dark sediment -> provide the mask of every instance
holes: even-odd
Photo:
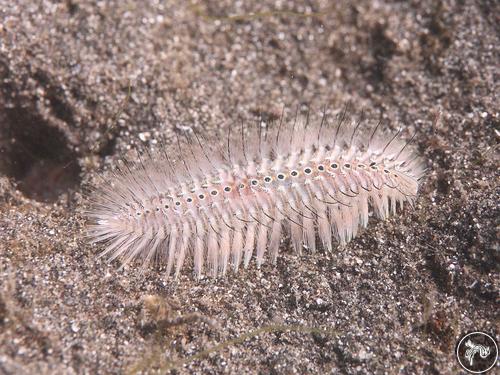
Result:
[[[495,332],[498,306],[499,200],[498,150],[499,132],[499,52],[498,5],[489,1],[360,2],[343,7],[316,0],[307,5],[237,5],[219,2],[167,5],[150,2],[41,2],[0,0],[0,373],[122,373],[177,366],[177,370],[199,373],[397,373],[458,373],[453,350],[459,336],[474,329]],[[339,108],[348,100],[393,131],[403,124],[405,134],[416,133],[414,142],[427,161],[429,172],[416,207],[386,222],[373,221],[367,230],[342,250],[297,256],[284,245],[277,266],[253,267],[223,279],[195,281],[188,266],[177,283],[165,276],[161,269],[151,269],[142,274],[132,267],[123,271],[96,258],[98,248],[87,245],[82,237],[84,221],[79,212],[85,185],[100,167],[125,155],[130,144],[146,145],[157,134],[175,140],[174,132],[189,126],[212,135],[236,122],[278,118],[283,107]],[[197,358],[192,356],[222,343],[221,347]]]

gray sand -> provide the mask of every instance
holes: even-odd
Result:
[[[459,336],[476,329],[495,333],[498,329],[499,201],[498,145],[499,137],[499,5],[493,1],[360,2],[345,6],[315,0],[306,5],[264,2],[179,2],[171,7],[155,2],[116,1],[112,2],[0,0],[0,374],[72,374],[157,372],[224,373],[398,373],[455,374],[460,370],[453,354]],[[385,222],[375,221],[344,249],[297,255],[284,245],[276,268],[268,264],[215,280],[195,281],[188,266],[176,283],[159,269],[124,268],[97,258],[99,247],[87,245],[83,237],[84,219],[79,212],[87,184],[95,179],[96,171],[126,155],[131,144],[146,146],[159,133],[170,143],[184,127],[193,127],[209,136],[242,120],[275,119],[283,107],[310,106],[315,114],[325,105],[335,111],[349,100],[375,123],[381,115],[388,130],[403,126],[405,137],[416,131],[415,142],[430,169],[416,206]]]

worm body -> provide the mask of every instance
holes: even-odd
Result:
[[[104,252],[111,260],[119,258],[125,263],[136,260],[166,264],[166,272],[178,275],[186,259],[193,259],[194,273],[199,277],[205,272],[213,276],[224,275],[230,267],[237,271],[241,265],[246,267],[254,256],[259,267],[266,258],[275,263],[282,238],[288,236],[294,249],[299,252],[304,248],[314,251],[318,245],[331,251],[336,243],[343,245],[356,236],[360,228],[366,227],[371,213],[383,220],[407,203],[414,203],[424,171],[422,162],[409,143],[400,139],[398,134],[387,135],[377,127],[369,128],[347,119],[344,112],[334,124],[329,125],[325,117],[317,124],[296,120],[286,124],[281,121],[270,129],[241,129],[210,145],[198,136],[191,136],[186,142],[178,143],[180,154],[174,157],[165,150],[154,151],[139,163],[127,163],[114,172],[92,195],[87,215],[90,219],[89,236],[95,242],[104,242]]]

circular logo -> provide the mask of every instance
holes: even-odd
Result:
[[[458,343],[456,349],[456,356],[458,361],[462,368],[471,373],[480,374],[487,372],[495,366],[499,352],[497,343],[491,335],[478,331],[469,333],[462,337]]]

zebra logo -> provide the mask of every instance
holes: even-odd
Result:
[[[478,374],[485,373],[493,368],[497,362],[498,352],[498,346],[494,338],[489,334],[482,332],[473,332],[467,334],[461,338],[457,345],[456,354],[458,361],[462,368],[471,373]]]

